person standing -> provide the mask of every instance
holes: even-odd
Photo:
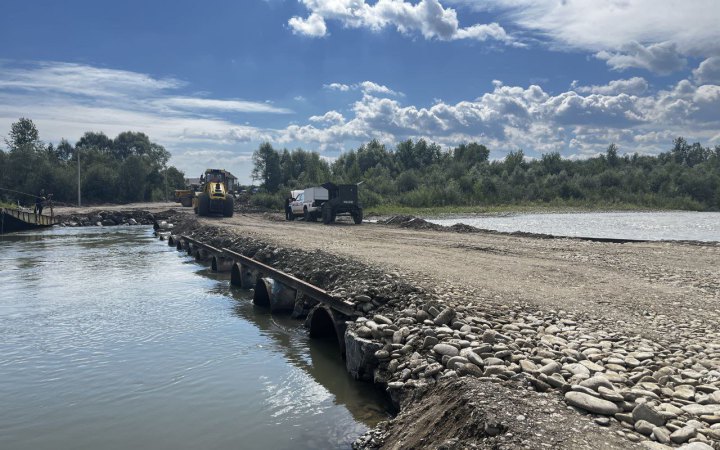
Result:
[[[41,190],[40,194],[36,197],[35,202],[35,214],[38,215],[42,215],[42,212],[45,199],[44,194],[44,190]]]

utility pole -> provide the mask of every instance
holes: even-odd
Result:
[[[168,193],[167,174],[167,168],[165,164],[164,166],[164,178],[165,190],[164,188],[165,194],[165,201],[167,204],[168,200]]]
[[[78,207],[81,207],[81,183],[80,162],[80,149],[76,147],[77,155],[77,163],[78,183]]]

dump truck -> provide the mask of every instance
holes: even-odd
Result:
[[[193,198],[195,195],[195,191],[192,189],[184,189],[180,190],[175,190],[174,194],[174,198],[175,202],[180,203],[184,207],[191,207]]]
[[[192,199],[192,205],[196,214],[200,216],[207,216],[211,214],[221,214],[225,217],[232,217],[234,210],[234,199],[229,190],[228,185],[228,172],[221,169],[207,169],[201,179],[201,185],[199,190]]]

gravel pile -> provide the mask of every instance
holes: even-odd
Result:
[[[495,306],[484,310],[453,306],[438,302],[425,304],[406,302],[403,309],[394,314],[377,314],[357,319],[354,328],[347,332],[384,344],[375,353],[378,364],[375,374],[376,381],[385,382],[393,396],[401,399],[409,391],[426,388],[447,379],[474,377],[481,381],[510,381],[519,383],[539,392],[553,392],[562,396],[567,405],[594,416],[599,426],[620,425],[615,433],[633,442],[648,440],[667,446],[695,443],[699,449],[703,443],[720,450],[720,334],[708,331],[700,322],[675,326],[686,339],[678,341],[677,334],[664,343],[616,331],[601,320],[563,312],[531,311],[529,305]]]

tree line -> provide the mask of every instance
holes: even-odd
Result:
[[[9,191],[39,195],[42,190],[47,194],[52,193],[54,201],[64,203],[77,203],[78,155],[81,178],[81,194],[83,203],[116,203],[165,200],[172,197],[173,190],[185,187],[184,174],[173,166],[166,167],[170,154],[164,147],[152,141],[144,133],[127,131],[111,138],[100,132],[86,132],[74,145],[64,139],[56,146],[51,143],[46,144],[39,139],[38,129],[30,119],[21,118],[13,124],[5,141],[7,149],[0,150],[0,199],[12,204],[19,200],[24,204],[32,203],[33,199]]]
[[[412,207],[517,205],[538,204],[597,207],[623,206],[708,211],[720,210],[720,146],[709,148],[697,143],[690,144],[682,137],[675,139],[668,151],[656,155],[620,154],[616,144],[610,144],[605,153],[593,158],[574,160],[563,158],[558,152],[545,154],[536,159],[526,158],[522,150],[511,152],[502,160],[489,160],[490,151],[486,146],[473,142],[445,150],[436,144],[422,140],[405,140],[391,149],[375,140],[342,154],[333,163],[321,158],[318,153],[301,150],[276,150],[268,143],[262,144],[253,154],[253,178],[260,181],[265,193],[256,197],[256,203],[278,208],[290,189],[303,188],[330,180],[339,183],[364,183],[360,192],[365,206],[396,205]]]

